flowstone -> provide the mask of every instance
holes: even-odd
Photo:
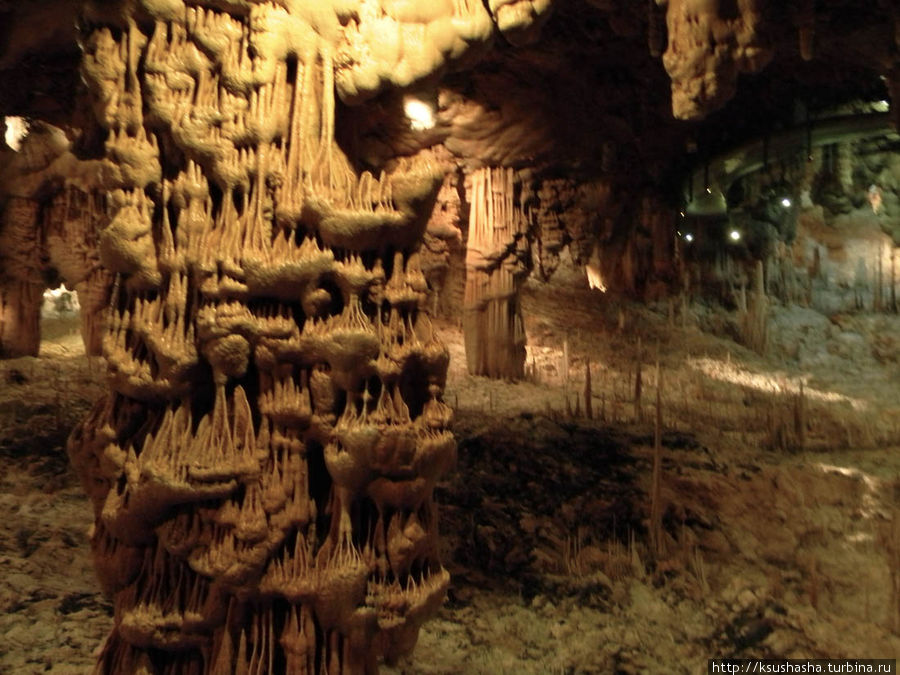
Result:
[[[438,559],[434,482],[456,460],[448,407],[441,400],[449,360],[425,310],[428,290],[418,250],[443,175],[428,151],[394,162],[378,175],[357,171],[334,140],[335,89],[353,98],[382,86],[388,68],[367,79],[364,59],[348,50],[371,17],[347,3],[142,1],[124,4],[116,17],[106,4],[86,7],[83,74],[106,137],[104,184],[109,222],[99,235],[100,259],[116,277],[102,341],[112,392],[71,435],[68,450],[95,508],[92,547],[100,580],[115,602],[115,624],[96,666],[99,673],[362,673],[413,648],[420,624],[442,603],[449,577]],[[491,26],[482,3],[446,3],[449,16],[394,18],[444,31],[446,54],[463,51],[451,38],[474,40]]]

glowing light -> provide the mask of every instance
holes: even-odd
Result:
[[[731,230],[729,234],[729,238],[733,241],[736,242],[740,240],[741,238],[741,233],[737,230]]]
[[[693,241],[695,239],[694,238],[693,234],[689,233],[688,233],[684,235],[684,239],[689,243]]]
[[[590,263],[585,266],[589,286],[592,290],[595,289],[605,293],[607,289],[599,269]]]
[[[874,108],[876,112],[888,112],[890,108],[890,103],[886,100],[879,100],[873,104],[873,108]]]
[[[792,205],[792,201],[789,197],[785,197],[781,199],[781,205],[786,208],[790,208]]]
[[[5,136],[5,142],[11,149],[17,152],[20,150],[23,141],[28,134],[28,124],[24,117],[10,116],[5,116],[5,123],[6,127]]]
[[[420,131],[430,129],[435,126],[434,107],[428,103],[420,99],[410,96],[404,97],[404,112],[410,122],[410,126],[413,130]]]

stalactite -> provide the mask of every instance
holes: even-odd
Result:
[[[641,338],[638,336],[635,364],[634,394],[633,398],[634,410],[634,415],[635,421],[639,422],[643,421],[642,390],[643,392],[642,362],[643,358],[641,344]]]
[[[771,60],[774,51],[764,32],[763,3],[759,0],[748,0],[737,5],[734,12],[727,12],[717,3],[697,3],[690,0],[667,0],[668,47],[663,57],[663,63],[672,80],[672,103],[674,116],[680,119],[696,119],[717,108],[730,98],[735,90],[738,77],[741,72],[757,72]]]
[[[799,35],[799,47],[801,56],[804,61],[810,61],[814,58],[815,24],[816,20],[815,5],[812,0],[803,0],[795,10],[795,21]]]
[[[650,537],[653,554],[658,558],[665,554],[663,536],[661,482],[662,484],[662,376],[659,361],[657,357],[656,368],[656,379],[657,383],[653,457],[651,481],[650,530]]]
[[[894,314],[898,312],[897,294],[897,284],[896,267],[897,249],[892,246],[890,250],[890,296],[891,310]]]

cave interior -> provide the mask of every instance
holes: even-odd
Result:
[[[709,658],[896,658],[900,653],[900,113],[900,2],[838,0],[162,0],[0,0],[0,297],[0,671],[15,673],[705,673]]]

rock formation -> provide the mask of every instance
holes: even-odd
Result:
[[[49,125],[38,123],[32,126],[19,152],[15,153],[8,148],[0,149],[4,164],[0,170],[0,183],[4,188],[4,207],[0,216],[0,356],[37,355],[40,341],[40,311],[45,287],[62,279],[80,294],[82,309],[82,331],[89,354],[100,354],[100,319],[106,308],[110,275],[100,264],[97,239],[100,230],[107,223],[104,195],[91,192],[101,163],[92,161],[80,162],[72,153],[72,143],[60,130]]]
[[[98,663],[98,673],[367,672],[411,649],[421,622],[441,603],[449,579],[438,558],[434,486],[456,455],[442,393],[449,359],[428,316],[435,306],[463,320],[470,373],[521,378],[526,355],[519,292],[533,266],[545,280],[558,268],[565,248],[575,266],[588,266],[594,286],[654,300],[689,285],[684,266],[700,260],[702,244],[723,288],[755,269],[757,305],[743,305],[757,348],[764,348],[766,294],[780,284],[785,303],[825,285],[819,296],[842,309],[846,279],[818,268],[838,263],[817,251],[837,217],[805,213],[810,252],[794,243],[794,257],[811,258],[808,288],[757,263],[776,251],[787,267],[792,213],[778,210],[774,186],[756,176],[728,199],[743,206],[747,237],[725,253],[712,225],[691,249],[682,186],[718,153],[797,121],[780,93],[810,99],[822,110],[899,91],[893,3],[875,3],[871,24],[846,22],[849,3],[676,0],[634,4],[604,0],[128,0],[0,2],[0,114],[27,114],[32,128],[19,153],[0,146],[0,357],[38,353],[40,294],[59,280],[78,290],[88,352],[106,357],[111,392],[72,435],[68,449],[96,509],[92,540],[100,579],[116,603],[115,624]],[[884,189],[884,206],[871,217],[857,299],[895,308],[895,243],[887,240],[888,221],[897,213],[900,167],[860,166],[849,140],[833,152],[838,187],[828,187],[804,148],[805,187],[847,214],[858,174]],[[432,121],[414,124],[403,113],[405,99],[421,96]],[[786,66],[737,91],[738,76],[759,72],[777,55]],[[823,95],[838,73],[846,89]],[[858,48],[839,48],[843,34]]]
[[[449,356],[435,337],[426,309],[428,290],[418,249],[443,173],[429,150],[387,164],[377,173],[358,171],[335,140],[335,92],[354,103],[384,88],[414,83],[492,37],[491,18],[481,3],[221,3],[217,9],[195,2],[146,1],[122,5],[117,15],[98,3],[85,6],[82,73],[105,137],[106,171],[97,187],[106,197],[109,218],[97,242],[104,268],[116,275],[101,347],[109,365],[111,393],[69,439],[69,452],[95,505],[96,524],[92,537],[99,576],[116,603],[115,626],[100,657],[98,672],[241,673],[373,672],[380,658],[391,660],[412,648],[420,624],[442,601],[449,577],[438,561],[433,486],[455,458],[449,408],[440,400]],[[500,31],[524,31],[544,9],[523,3],[496,3]]]
[[[772,59],[772,51],[761,34],[764,3],[759,0],[739,0],[735,2],[720,2],[716,0],[667,0],[668,47],[663,57],[666,69],[672,79],[672,110],[676,118],[691,119],[702,116],[709,110],[718,108],[733,96],[739,74],[745,72],[757,72]]]
[[[524,374],[525,354],[525,337],[519,297],[520,285],[529,271],[525,264],[529,250],[526,234],[527,221],[516,199],[517,186],[513,170],[485,168],[471,175],[471,215],[469,221],[466,261],[466,281],[463,323],[469,373],[496,377],[519,378]]]

